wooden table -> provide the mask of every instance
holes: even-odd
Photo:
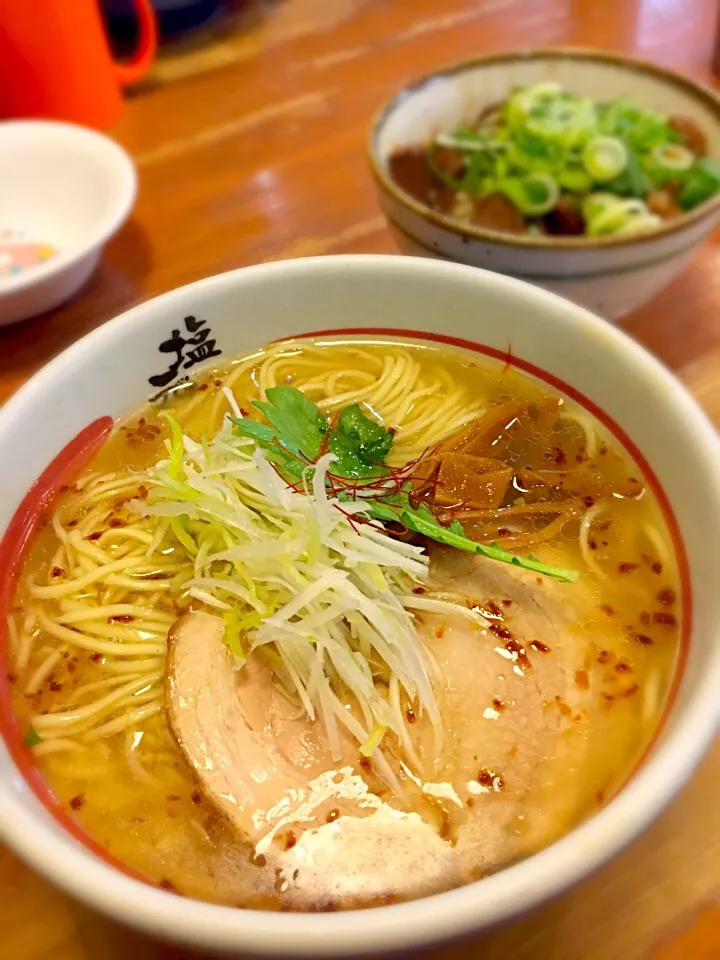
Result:
[[[0,402],[48,359],[84,333],[137,302],[200,277],[263,260],[351,252],[397,252],[378,209],[363,154],[368,121],[377,104],[412,77],[453,59],[520,46],[574,44],[632,51],[709,81],[717,3],[713,0],[288,0],[277,2],[255,2],[245,30],[201,52],[160,64],[153,83],[133,98],[115,134],[137,160],[141,194],[132,220],[109,245],[101,266],[81,297],[58,311],[0,333]],[[708,960],[720,956],[720,742],[682,795],[640,840],[591,879],[549,905],[474,942],[429,953],[435,960],[604,960],[647,957],[657,960]],[[0,957],[7,960],[185,960],[188,954],[159,946],[119,929],[75,904],[0,848]],[[704,246],[682,277],[656,300],[625,321],[628,330],[680,374],[716,422],[720,423],[720,253],[717,238]]]

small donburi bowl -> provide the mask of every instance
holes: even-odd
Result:
[[[388,173],[388,158],[398,148],[421,145],[463,123],[472,122],[483,108],[504,100],[514,87],[554,80],[573,93],[601,101],[622,97],[668,115],[681,115],[695,120],[706,134],[710,158],[720,163],[720,99],[712,90],[668,69],[621,55],[576,49],[553,49],[496,54],[455,64],[413,82],[382,107],[373,121],[369,145],[370,162],[382,209],[403,252],[482,267],[522,279],[558,293],[614,321],[638,307],[663,289],[683,268],[720,219],[720,194],[649,233],[630,237],[568,237],[517,235],[474,226],[431,210],[395,184]]]

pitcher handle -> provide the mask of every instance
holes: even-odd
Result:
[[[122,87],[138,81],[146,75],[154,59],[157,49],[157,25],[155,13],[151,4],[150,0],[134,0],[139,26],[139,36],[138,49],[128,61],[115,64],[115,74]]]

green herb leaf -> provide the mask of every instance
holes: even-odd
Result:
[[[414,509],[405,495],[405,501],[401,514],[401,519],[409,529],[454,548],[482,555],[494,560],[511,564],[567,582],[575,582],[579,576],[576,571],[555,567],[542,563],[533,557],[522,557],[508,552],[494,544],[490,546],[478,543],[467,537],[459,521],[455,520],[448,527],[442,526],[425,504]]]
[[[298,389],[291,387],[274,387],[267,390],[268,402],[258,401],[253,403],[266,417],[271,426],[246,418],[231,418],[238,434],[251,438],[268,453],[268,458],[279,467],[286,477],[297,479],[301,476],[308,463],[314,461],[320,454],[323,440],[328,428],[325,418],[314,404]]]
[[[264,424],[245,418],[241,419],[231,418],[238,434],[251,438],[263,449],[267,452],[269,460],[279,467],[285,477],[296,480],[300,478],[306,465],[304,459],[296,447],[285,446],[278,436],[275,430]]]
[[[297,388],[286,386],[269,388],[266,392],[268,402],[254,401],[254,406],[263,412],[268,421],[275,431],[282,445],[293,452],[298,451],[311,460],[315,460],[320,454],[323,437],[328,429],[326,420],[316,406]]]
[[[384,462],[393,444],[393,432],[365,416],[357,403],[342,409],[337,425],[332,431],[329,440],[328,450],[337,457],[337,461],[332,465],[331,472],[343,477],[359,478],[382,475]]]
[[[32,725],[28,729],[25,738],[25,745],[30,748],[35,746],[43,742],[42,739]]]
[[[678,203],[685,210],[691,209],[708,199],[720,190],[720,167],[709,158],[705,157],[699,160],[686,176],[683,187],[678,197]]]

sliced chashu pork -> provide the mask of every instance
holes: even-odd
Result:
[[[274,825],[276,808],[286,798],[301,800],[309,782],[333,767],[327,742],[318,736],[318,727],[310,722],[277,692],[270,672],[255,655],[238,671],[224,641],[224,621],[205,613],[191,613],[181,617],[171,629],[167,673],[167,710],[172,730],[208,796],[252,843],[258,843]]]
[[[167,707],[170,725],[204,792],[245,839],[252,841],[257,853],[273,860],[284,894],[301,903],[321,903],[342,898],[344,903],[370,901],[380,896],[404,898],[421,895],[457,882],[453,851],[419,815],[393,809],[371,792],[349,763],[334,763],[318,724],[301,717],[275,689],[269,670],[255,657],[239,671],[223,641],[224,623],[205,612],[182,616],[170,632],[167,677]],[[347,760],[357,759],[357,749],[346,740],[343,747]]]
[[[553,797],[544,810],[531,807],[550,782],[560,783],[569,817],[577,806],[575,770],[582,765],[583,736],[568,737],[586,695],[571,682],[580,657],[581,617],[570,600],[578,591],[510,566],[440,548],[432,552],[432,588],[463,595],[491,614],[492,630],[478,629],[464,617],[420,616],[418,633],[432,655],[445,735],[442,758],[434,758],[432,732],[425,717],[415,718],[409,729],[422,760],[422,772],[401,767],[400,757],[391,762],[412,793],[400,799],[385,795],[396,811],[370,793],[359,775],[357,745],[345,738],[341,764],[333,762],[321,727],[301,715],[277,690],[266,665],[254,658],[238,671],[223,641],[223,622],[208,614],[187,614],[172,629],[168,670],[168,714],[174,732],[205,793],[258,850],[275,858],[289,886],[299,869],[316,895],[409,896],[475,876],[553,838],[559,830]]]
[[[464,806],[453,810],[454,838],[472,873],[514,859],[552,839],[573,821],[582,802],[583,784],[576,774],[584,765],[590,715],[585,708],[596,692],[579,688],[574,680],[587,648],[584,625],[596,599],[589,585],[568,585],[515,567],[449,549],[433,549],[430,589],[450,594],[484,612],[490,623],[490,629],[476,632],[463,617],[424,616],[420,632],[424,634],[438,669],[437,687],[444,722],[445,746],[440,764],[432,773],[432,779],[452,782]],[[430,735],[422,723],[417,733],[429,749]]]

